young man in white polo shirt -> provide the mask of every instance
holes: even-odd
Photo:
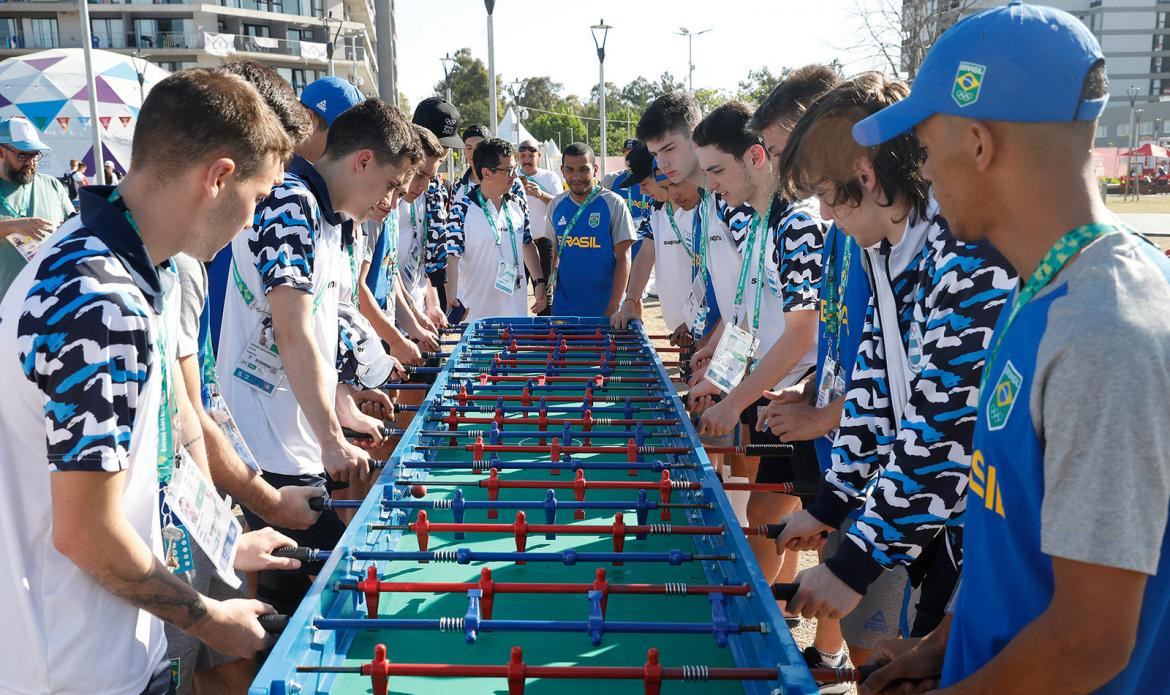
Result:
[[[445,149],[432,135],[429,142],[419,130],[424,156],[423,161],[397,203],[396,253],[398,258],[396,274],[402,292],[398,323],[405,323],[407,313],[418,322],[428,319],[423,325],[433,331],[442,326],[434,324],[436,319],[442,323],[443,314],[437,289],[428,278],[428,267],[438,265],[445,266],[445,227],[447,212],[444,208],[440,213],[433,204],[434,183]],[[438,345],[424,349],[437,352]],[[431,261],[436,256],[442,261]]]
[[[342,243],[342,227],[347,217],[360,218],[404,178],[419,150],[409,124],[396,109],[372,98],[340,114],[330,128],[325,152],[315,164],[299,158],[258,210],[254,226],[232,243],[233,262],[225,303],[217,367],[222,393],[265,476],[272,485],[326,485],[326,476],[338,483],[369,476],[367,453],[344,440],[342,425],[370,434],[377,444],[382,438],[374,421],[359,412],[347,389],[339,389],[336,362],[338,346],[338,310],[343,274],[350,273]],[[268,576],[261,573],[259,593],[283,611],[293,610],[310,584],[304,576]],[[343,529],[335,513],[324,512],[313,527],[303,531],[283,530],[303,545],[332,548]]]
[[[449,305],[467,310],[463,320],[470,321],[491,316],[527,316],[525,268],[535,278],[536,296],[532,311],[539,314],[546,306],[546,278],[541,274],[540,261],[531,237],[526,207],[522,206],[513,188],[517,172],[514,145],[500,138],[488,138],[478,143],[473,156],[473,165],[478,172],[481,183],[473,184],[453,205],[447,232],[447,294]]]
[[[198,426],[175,419],[185,385],[176,364],[180,287],[169,257],[181,252],[208,260],[249,222],[257,202],[269,191],[293,145],[255,89],[236,76],[209,70],[190,70],[174,74],[154,87],[139,116],[130,172],[118,188],[94,186],[83,192],[83,210],[16,279],[0,308],[0,367],[7,394],[0,402],[0,470],[10,493],[0,512],[0,592],[6,600],[5,631],[0,639],[0,691],[38,694],[167,693],[172,689],[162,621],[171,622],[223,654],[249,658],[269,642],[256,618],[271,609],[255,600],[213,601],[170,572],[163,559],[158,483],[179,466],[196,465],[186,449],[199,447]]]

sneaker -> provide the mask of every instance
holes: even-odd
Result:
[[[644,297],[658,298],[654,274],[652,273],[649,279],[644,293]]]
[[[811,645],[803,650],[803,653],[806,663],[810,669],[817,668],[848,668],[848,663],[842,651],[840,660],[834,664],[828,663],[816,647]],[[856,692],[854,688],[855,684],[850,682],[836,683],[819,684],[819,692],[823,695],[844,695]]]

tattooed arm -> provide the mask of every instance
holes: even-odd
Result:
[[[267,646],[271,641],[257,620],[257,616],[272,612],[272,608],[258,601],[239,599],[220,602],[203,596],[168,570],[131,526],[122,507],[127,471],[116,472],[59,471],[50,476],[54,547],[107,590],[135,606],[177,626],[219,652],[243,658],[250,657]]]

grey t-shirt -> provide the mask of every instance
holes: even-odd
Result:
[[[37,173],[31,182],[22,186],[17,186],[12,182],[0,178],[0,220],[28,217],[39,217],[51,223],[56,228],[76,211],[63,185],[56,179],[45,174]],[[0,298],[4,295],[12,282],[27,263],[24,257],[8,240],[0,240]]]
[[[1039,345],[1035,375],[1029,404],[1033,426],[1044,443],[1044,495],[1041,512],[1041,550],[1047,555],[1156,575],[1170,500],[1170,429],[1165,423],[1170,382],[1170,282],[1150,258],[1146,242],[1130,234],[1110,234],[1095,241],[1072,260],[1040,296],[1056,291],[1068,292],[1052,301],[1046,328]]]
[[[181,253],[172,258],[179,276],[181,290],[180,301],[180,331],[177,343],[178,357],[182,358],[197,354],[199,349],[200,317],[206,301],[208,282],[206,268],[203,263],[188,255]]]

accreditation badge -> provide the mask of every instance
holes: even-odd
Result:
[[[725,393],[729,392],[743,379],[759,341],[749,333],[733,325],[727,325],[707,369],[705,378]]]

